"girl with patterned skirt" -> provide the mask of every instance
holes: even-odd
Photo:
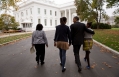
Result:
[[[86,60],[88,64],[87,68],[90,69],[90,58],[89,60],[90,48],[91,50],[93,45],[93,41],[92,37],[93,35],[89,33],[85,32],[84,34],[84,38],[83,49],[86,53],[84,58],[85,62]],[[91,28],[92,24],[92,22],[88,22],[90,23],[87,23],[87,28],[93,31]]]

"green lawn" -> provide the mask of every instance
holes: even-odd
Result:
[[[119,28],[112,28],[112,30],[119,30]]]
[[[13,36],[6,37],[2,38],[0,38],[0,44],[2,44],[13,41],[19,39],[25,38],[26,37],[31,36],[31,33],[27,33],[29,34],[24,34]]]
[[[118,51],[119,53],[119,30],[117,29],[111,29],[107,30],[95,30],[95,35],[93,37],[95,40],[113,49]]]

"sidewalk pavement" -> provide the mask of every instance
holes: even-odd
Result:
[[[75,65],[75,60],[73,50],[73,46],[70,47],[68,51],[67,49],[66,56],[66,62],[65,67],[66,65],[66,70],[63,74],[62,72],[62,68],[60,65],[59,50],[53,45],[54,43],[53,39],[54,37],[55,32],[53,31],[49,31],[45,33],[48,39],[49,46],[50,47],[46,48],[45,57],[45,63],[42,67],[41,65],[37,66],[37,64],[35,60],[36,55],[35,53],[31,54],[30,52],[31,42],[31,38],[25,39],[18,42],[17,42],[7,45],[0,47],[0,77],[119,77],[119,57],[112,53],[99,47],[98,45],[94,44],[92,51],[91,49],[90,57],[91,69],[86,69],[87,63],[84,61],[85,51],[82,50],[82,48],[81,46],[80,53],[80,58],[82,66],[82,72],[80,73],[78,73],[78,69],[76,63]]]

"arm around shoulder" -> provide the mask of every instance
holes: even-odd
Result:
[[[94,34],[96,33],[92,30],[88,29],[85,25],[84,23],[84,30],[89,33]]]

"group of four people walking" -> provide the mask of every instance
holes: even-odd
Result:
[[[75,63],[77,64],[78,68],[78,72],[81,72],[82,68],[81,70],[81,65],[79,53],[80,48],[83,43],[83,48],[86,52],[86,57],[85,55],[84,60],[88,62],[88,64],[87,68],[90,68],[89,53],[91,52],[89,51],[92,47],[93,42],[92,41],[92,36],[94,33],[94,31],[89,27],[91,27],[91,23],[87,23],[87,27],[82,23],[77,21],[79,21],[79,17],[75,16],[73,19],[73,23],[74,22],[70,27],[70,28],[66,25],[67,19],[68,18],[64,17],[60,18],[60,25],[56,26],[56,29],[54,39],[54,46],[56,46],[59,50],[60,62],[61,60],[60,64],[62,67],[62,72],[63,72],[67,69],[65,68],[66,56],[66,50],[68,50],[70,45],[72,44],[73,46],[73,50],[75,58]],[[45,50],[45,44],[48,48],[48,42],[44,31],[42,30],[43,28],[42,24],[38,24],[36,27],[36,31],[33,32],[32,37],[32,45],[35,46],[36,52],[36,59],[38,66],[39,64],[39,59],[40,61],[42,66],[44,64]]]

